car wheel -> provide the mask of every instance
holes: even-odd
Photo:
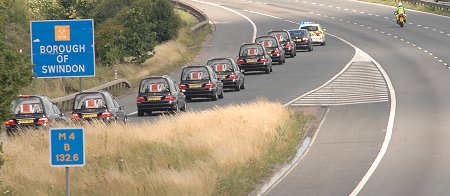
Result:
[[[213,94],[215,95],[212,96],[212,101],[217,101],[218,99],[218,97],[217,92]]]
[[[187,104],[185,102],[184,105],[181,109],[180,107],[180,111],[185,112],[186,112],[187,108]]]
[[[218,95],[218,98],[223,99],[224,97],[224,91],[222,88],[221,92],[222,93]]]
[[[128,123],[128,117],[126,115],[123,120],[123,124],[127,125]]]
[[[265,74],[269,74],[271,70],[270,66],[269,68],[268,66],[265,71]]]
[[[243,89],[245,89],[245,80],[244,80],[240,88]]]
[[[138,117],[144,116],[145,112],[144,114],[144,111],[142,111],[138,110]]]
[[[321,43],[321,46],[325,46],[325,44],[326,46],[325,41]]]
[[[172,111],[172,114],[176,114],[180,112],[180,109],[178,103],[177,103]]]
[[[241,87],[238,82],[237,85],[235,87],[235,91],[240,91],[241,89]]]
[[[308,47],[308,51],[313,51],[313,46],[311,45]]]
[[[191,101],[193,99],[189,97],[186,97],[185,100],[187,101]]]
[[[297,55],[294,53],[294,51],[293,49],[290,55],[291,58],[293,58]]]

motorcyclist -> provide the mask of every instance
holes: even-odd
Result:
[[[400,2],[396,9],[395,14],[397,20],[398,22],[399,17],[398,19],[399,14],[403,14],[405,18],[405,22],[406,20],[406,8],[404,8],[402,2]]]

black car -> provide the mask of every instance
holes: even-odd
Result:
[[[138,116],[142,116],[145,114],[150,114],[154,111],[171,111],[173,112],[186,111],[186,106],[185,95],[180,90],[178,86],[175,81],[171,78],[167,76],[154,76],[145,78],[140,81],[138,96],[136,100],[137,102]]]
[[[66,116],[60,110],[48,97],[39,95],[22,95],[17,97],[12,101],[11,106],[12,112],[15,116],[13,118],[4,121],[6,128],[7,134],[10,135],[18,128],[33,127],[33,128],[45,126],[48,126],[56,122],[66,123],[68,120]]]
[[[241,45],[237,61],[237,63],[240,69],[244,71],[244,73],[248,71],[265,71],[266,75],[273,71],[272,70],[272,59],[268,53],[267,54],[266,48],[262,45],[258,43],[248,43],[250,44],[245,44]]]
[[[220,98],[224,97],[223,83],[221,82],[216,74],[210,66],[198,65],[200,66],[188,66],[183,68],[179,87],[186,96],[186,100],[190,100],[193,98],[210,98],[214,101],[216,101]]]
[[[258,43],[264,46],[265,48],[267,53],[271,56],[272,60],[273,61],[279,63],[277,64],[281,64],[285,63],[285,52],[282,46],[279,42],[274,36],[266,35],[264,36],[260,36],[255,39],[255,43]]]
[[[236,91],[240,91],[241,89],[245,89],[245,77],[244,75],[236,64],[233,59],[226,57],[228,58],[215,58],[208,60],[207,65],[211,66],[223,84],[225,89],[226,88],[231,88],[235,90]]]
[[[286,55],[288,55],[292,58],[296,56],[296,44],[292,38],[290,34],[287,30],[273,30],[275,31],[271,31],[267,34],[275,37],[280,43],[285,51]]]
[[[313,44],[312,39],[309,32],[305,29],[291,29],[293,30],[289,30],[289,32],[291,36],[296,44],[296,50],[305,49],[309,51],[313,51]]]
[[[74,99],[73,110],[71,116],[71,120],[80,122],[85,121],[91,121],[95,120],[107,122],[120,122],[127,123],[127,115],[124,110],[125,108],[124,106],[120,106],[114,97],[109,92],[105,91],[96,91],[92,92],[82,92],[77,94]]]

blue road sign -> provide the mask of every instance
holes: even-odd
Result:
[[[94,40],[94,28],[92,19],[86,19],[84,20],[61,20],[39,21],[31,21],[31,29],[32,63],[35,65],[33,71],[36,77],[41,78],[70,77],[84,77],[95,76],[95,63]]]
[[[85,162],[85,151],[84,132],[83,128],[53,128],[49,131],[50,139],[49,137],[50,145],[50,163],[52,167],[75,167],[84,166]]]

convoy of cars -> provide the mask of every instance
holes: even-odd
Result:
[[[207,98],[213,101],[224,98],[224,89],[231,89],[237,92],[245,88],[245,72],[261,71],[269,75],[273,70],[272,63],[284,64],[286,60],[286,54],[293,59],[297,54],[297,50],[304,49],[308,51],[313,51],[313,45],[317,43],[323,46],[326,42],[324,30],[318,23],[308,22],[301,22],[299,29],[283,30],[274,30],[256,38],[253,43],[245,43],[241,45],[236,61],[229,57],[221,57],[209,59],[204,65],[186,66],[182,70],[179,84],[169,76],[154,76],[141,79],[136,100],[137,116],[149,115],[156,111],[166,111],[174,113],[182,112],[187,110],[187,102],[199,98]],[[17,129],[31,127],[46,127],[58,123],[78,122],[78,123],[95,121],[127,123],[128,119],[124,106],[120,106],[113,95],[106,91],[101,90],[92,92],[80,92],[75,96],[70,119],[46,96],[36,95],[20,95],[11,102],[11,109],[14,117],[4,121],[8,136],[14,133]]]

